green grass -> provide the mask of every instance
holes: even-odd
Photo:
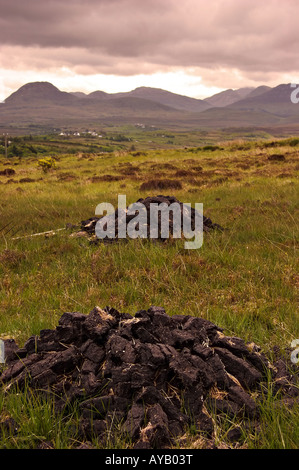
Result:
[[[17,426],[16,432],[13,426],[9,429],[0,431],[0,436],[1,448],[10,449],[26,449],[35,448],[42,443],[49,443],[57,449],[67,448],[76,443],[77,428],[76,424],[78,421],[75,409],[66,416],[61,413],[54,412],[54,401],[32,392],[28,386],[21,394],[16,390],[11,391],[7,397],[1,396],[0,403],[0,416],[4,421],[8,417],[13,419]]]
[[[10,167],[17,171],[12,177],[0,176],[0,229],[9,223],[15,228],[4,236],[7,229],[0,233],[0,338],[13,337],[20,346],[32,335],[44,328],[55,328],[60,317],[66,311],[80,311],[87,314],[96,305],[103,307],[107,305],[132,314],[151,305],[163,306],[169,314],[190,314],[208,319],[224,329],[225,334],[234,335],[259,344],[265,353],[270,354],[274,344],[285,350],[293,339],[299,338],[298,303],[298,152],[291,140],[280,142],[279,152],[285,155],[286,161],[272,162],[267,159],[276,149],[261,142],[220,143],[214,151],[199,148],[147,150],[136,155],[131,151],[89,155],[66,153],[59,156],[56,169],[44,174],[37,165],[37,158],[0,160],[0,170]],[[128,204],[148,195],[161,194],[174,195],[183,202],[203,202],[205,215],[229,230],[205,235],[203,246],[197,250],[185,250],[183,239],[162,244],[141,239],[110,245],[92,245],[85,239],[70,238],[71,230],[63,230],[51,237],[13,238],[64,227],[68,223],[77,224],[93,215],[99,202],[110,202],[117,206],[117,194],[126,194]],[[28,399],[27,395],[13,393],[0,397],[0,412],[15,417],[17,422],[23,408],[25,418],[20,434],[0,437],[0,447],[34,447],[38,441],[49,440],[57,447],[72,447],[77,441],[71,425],[62,426],[53,414],[52,405],[32,396]],[[261,431],[258,436],[248,431],[245,441],[247,448],[294,448],[298,446],[298,408],[279,407],[268,389],[261,410]],[[141,183],[154,179],[174,179],[181,182],[183,188],[177,191],[169,190],[140,191]],[[219,431],[219,442],[225,441],[227,430],[236,424],[224,416]],[[63,417],[63,423],[74,423],[76,414]],[[106,175],[121,176],[120,181],[108,181]],[[20,183],[21,178],[32,178],[34,182]],[[102,181],[91,179],[102,176]]]

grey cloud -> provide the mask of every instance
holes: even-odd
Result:
[[[156,20],[160,24],[163,14],[168,13],[174,4],[173,0],[166,0],[166,4],[153,0],[142,2],[135,0],[87,0],[83,1],[49,0],[45,2],[30,0],[18,0],[2,7],[0,23],[0,40],[2,44],[21,44],[27,46],[38,45],[42,47],[64,46],[106,48],[111,53],[117,48],[121,49],[129,42],[134,54],[134,43],[136,38],[142,41],[143,37],[147,38],[151,31],[160,35],[160,30],[155,28]],[[168,9],[164,10],[167,3]]]
[[[7,67],[25,67],[46,68],[66,66],[74,70],[89,73],[138,74],[144,71],[153,72],[171,67],[192,67],[210,70],[221,68],[238,69],[244,74],[264,73],[299,71],[299,56],[297,52],[298,36],[297,22],[299,7],[297,0],[266,0],[186,0],[182,2],[175,0],[49,0],[45,2],[34,0],[0,0],[1,16],[0,22],[1,64]],[[15,51],[14,57],[7,54],[10,49]]]

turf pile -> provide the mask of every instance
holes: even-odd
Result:
[[[6,364],[0,378],[0,385],[7,390],[14,384],[22,389],[28,386],[41,392],[55,394],[57,410],[64,411],[74,402],[79,403],[80,417],[80,436],[83,441],[89,441],[94,436],[103,441],[114,426],[130,439],[134,448],[167,448],[176,442],[192,424],[199,435],[208,436],[212,441],[214,432],[214,421],[210,413],[224,411],[231,416],[239,416],[248,420],[256,420],[258,416],[258,399],[253,399],[252,392],[258,395],[270,372],[277,387],[282,387],[292,396],[298,389],[283,367],[275,367],[254,343],[246,344],[241,338],[225,336],[219,327],[206,320],[188,315],[167,315],[162,307],[154,307],[139,311],[133,316],[108,307],[103,309],[96,307],[87,315],[76,312],[63,314],[54,330],[41,330],[39,336],[30,337],[21,349],[13,340],[5,340]]]
[[[169,227],[169,232],[172,237],[176,231],[180,238],[184,232],[186,234],[186,226],[189,226],[191,231],[196,230],[196,225],[195,221],[197,213],[196,209],[192,208],[181,202],[175,196],[151,196],[144,199],[140,199],[133,204],[136,205],[136,211],[128,212],[128,208],[124,210],[117,209],[114,214],[105,216],[104,221],[105,219],[106,227],[104,223],[103,226],[107,231],[107,226],[113,227],[113,235],[106,238],[118,240],[118,230],[120,222],[124,222],[125,227],[138,215],[138,204],[142,204],[144,208],[145,212],[146,227],[145,232],[147,238],[151,238],[151,206],[155,205],[158,206],[164,204],[168,207],[173,204],[178,204],[180,209],[180,221],[176,224],[176,220],[173,216],[173,212],[169,211],[167,223]],[[98,217],[93,217],[81,222],[81,230],[91,236],[95,235],[96,225],[100,218]],[[215,229],[224,230],[221,226],[211,221],[211,219],[203,215],[202,229],[205,233]],[[160,211],[158,215],[157,238],[164,240],[161,224],[164,216],[163,217]],[[186,225],[184,226],[184,221]]]

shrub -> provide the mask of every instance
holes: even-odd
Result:
[[[48,158],[39,159],[38,162],[38,166],[40,166],[45,174],[47,172],[51,169],[52,169],[56,167],[56,161],[52,157],[48,157]]]
[[[299,145],[299,138],[295,138],[290,141],[290,146],[295,146]]]
[[[212,151],[221,150],[221,148],[219,146],[215,145],[207,145],[205,146],[204,146],[202,150],[207,151]]]

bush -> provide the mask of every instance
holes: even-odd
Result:
[[[204,146],[202,150],[207,151],[212,151],[221,150],[221,148],[219,146],[215,145],[207,145],[205,146]]]
[[[295,146],[299,145],[299,138],[295,138],[290,141],[290,146]]]
[[[38,167],[39,165],[42,169],[44,173],[45,173],[52,169],[56,167],[56,160],[51,157],[47,158],[39,159],[38,162]]]

